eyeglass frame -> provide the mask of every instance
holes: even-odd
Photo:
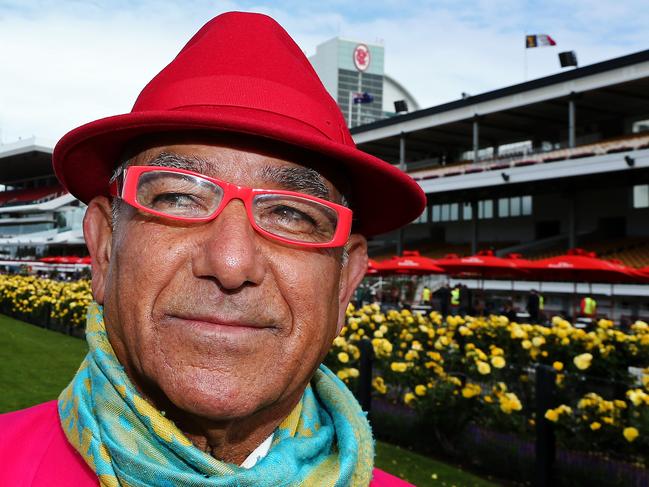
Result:
[[[251,226],[259,233],[273,240],[302,247],[319,248],[328,248],[341,247],[345,245],[351,233],[353,213],[350,208],[327,200],[303,193],[285,190],[274,190],[241,186],[196,172],[184,169],[162,166],[133,165],[123,169],[119,175],[109,185],[109,192],[111,196],[118,197],[138,210],[166,219],[191,223],[201,223],[215,220],[232,200],[237,199],[243,202]],[[335,211],[338,217],[335,233],[329,242],[306,242],[290,239],[276,235],[264,229],[257,224],[252,213],[252,202],[254,197],[263,194],[283,195],[295,197],[319,203]],[[153,171],[161,171],[180,174],[184,174],[200,178],[215,184],[223,190],[223,196],[221,202],[211,215],[195,218],[172,215],[146,207],[137,201],[137,184],[141,175]]]

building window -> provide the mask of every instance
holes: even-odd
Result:
[[[453,221],[458,221],[459,219],[459,205],[458,203],[454,203],[450,205],[450,220]]]
[[[421,215],[412,222],[414,223],[428,223],[430,207],[426,206],[428,207],[425,207]]]
[[[471,220],[472,218],[472,207],[470,203],[463,203],[463,217],[462,215],[463,220]]]
[[[649,208],[649,185],[637,185],[633,187],[633,208]]]
[[[509,217],[509,198],[500,198],[498,201],[498,216],[501,217]]]
[[[459,220],[459,203],[446,203],[448,204],[434,205],[432,207],[432,216],[431,221],[434,223],[440,222],[457,221]]]
[[[436,223],[441,221],[441,216],[440,205],[433,205],[432,210],[432,222]]]
[[[508,198],[500,198],[498,201],[498,216],[502,218],[524,216],[532,215],[532,195],[527,195],[525,196],[520,196]]]
[[[486,219],[493,218],[493,200],[482,200],[478,202],[478,219]]]

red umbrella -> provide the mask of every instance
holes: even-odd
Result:
[[[570,249],[567,254],[531,262],[528,268],[535,276],[544,280],[566,280],[582,282],[629,283],[647,281],[643,274],[632,268],[626,266],[618,261],[605,260],[597,258],[595,253],[586,251],[582,249]]]
[[[379,275],[381,272],[380,263],[377,261],[373,259],[368,259],[368,265],[366,273],[366,275]]]
[[[444,273],[443,269],[436,265],[436,260],[421,256],[418,251],[404,251],[402,256],[395,256],[389,259],[379,263],[379,273],[384,274],[397,274],[420,275]]]
[[[520,254],[512,254],[507,258],[496,257],[492,251],[481,251],[475,255],[467,257],[460,257],[456,254],[449,254],[442,258],[435,261],[437,265],[441,267],[448,273],[454,275],[468,275],[479,276],[483,278],[488,277],[512,277],[524,275],[527,271],[522,268],[521,263],[527,262],[520,258]]]
[[[58,257],[55,257],[51,256],[49,257],[44,257],[39,259],[40,262],[49,263],[54,263],[57,261]]]

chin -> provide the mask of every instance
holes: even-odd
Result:
[[[247,385],[234,383],[230,380],[202,380],[196,377],[182,379],[178,376],[170,388],[163,388],[163,392],[174,405],[181,410],[192,415],[216,421],[229,420],[251,416],[266,405],[271,403],[279,398],[265,398],[262,390],[256,385]]]

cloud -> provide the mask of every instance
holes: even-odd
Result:
[[[92,2],[43,0],[36,2],[0,1],[0,43],[3,47],[3,58],[0,64],[0,128],[4,142],[32,135],[43,136],[55,140],[68,130],[90,120],[128,111],[143,85],[170,61],[196,30],[214,15],[227,10],[259,11],[270,14],[284,26],[307,54],[312,54],[317,44],[337,35],[372,42],[383,39],[386,50],[386,71],[406,86],[424,107],[459,98],[461,92],[478,93],[523,81],[526,54],[528,79],[559,72],[557,52],[576,49],[581,66],[647,48],[645,26],[649,24],[649,10],[638,0],[615,2],[577,0],[569,3],[553,0],[542,2],[508,0],[434,1],[359,0],[355,2],[336,0],[325,2],[224,0],[217,3],[204,0],[188,0],[181,3],[162,0],[96,0]],[[558,41],[558,47],[523,50],[524,33],[548,33]]]

